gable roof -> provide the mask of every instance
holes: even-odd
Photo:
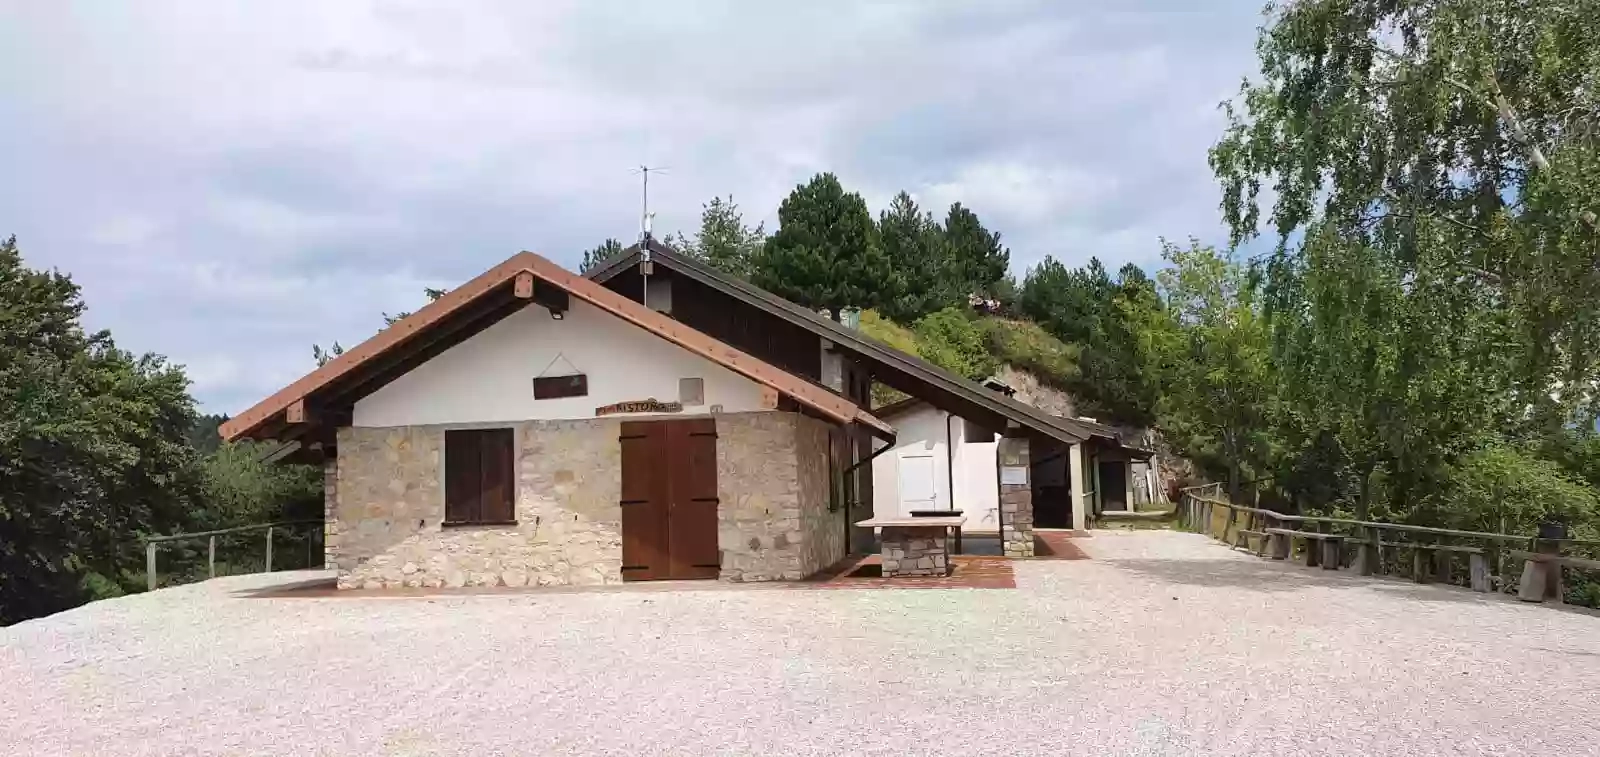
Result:
[[[565,309],[568,296],[575,297],[764,386],[838,423],[861,423],[877,435],[892,440],[894,429],[847,399],[742,352],[561,267],[533,253],[521,252],[413,313],[222,424],[220,432],[225,441],[241,438],[292,438],[298,434],[290,428],[315,423],[319,411],[338,411],[434,356],[531,303]]]
[[[875,378],[895,388],[968,418],[978,414],[1005,419],[1041,435],[1068,443],[1098,438],[1121,445],[1113,431],[1106,427],[1052,415],[956,375],[926,361],[887,346],[801,306],[691,258],[654,239],[647,240],[651,260],[737,300],[777,316],[843,348],[869,363]],[[586,276],[602,283],[628,270],[640,260],[640,244],[634,244],[593,269]]]

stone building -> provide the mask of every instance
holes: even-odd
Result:
[[[872,458],[893,448],[896,430],[869,411],[871,385],[877,380],[990,430],[1002,439],[995,463],[1008,553],[1024,557],[1033,551],[1029,444],[1069,445],[1090,440],[1095,430],[1070,419],[1056,418],[861,336],[842,325],[651,242],[628,249],[584,278],[529,252],[515,255],[224,423],[224,439],[276,440],[282,459],[321,463],[326,473],[326,562],[343,588],[598,584],[648,579],[799,580],[875,543],[873,532],[851,525],[872,516]]]
[[[224,437],[293,440],[301,458],[322,458],[326,473],[326,560],[343,588],[593,584],[655,578],[801,579],[843,558],[849,528],[844,507],[830,484],[830,437],[862,434],[892,439],[892,429],[846,398],[715,340],[526,252],[456,289],[225,424]]]

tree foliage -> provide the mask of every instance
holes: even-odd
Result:
[[[1000,233],[988,230],[975,213],[958,202],[948,209],[942,234],[948,262],[945,274],[954,282],[960,296],[996,297],[1006,280],[1010,257],[1009,249],[1002,245]]]
[[[1559,470],[1582,475],[1584,439],[1593,435],[1600,364],[1600,239],[1593,211],[1600,206],[1600,99],[1600,5],[1552,0],[1352,3],[1342,0],[1312,0],[1272,6],[1258,44],[1262,75],[1227,106],[1231,124],[1210,155],[1224,192],[1222,211],[1238,243],[1268,227],[1277,243],[1260,268],[1259,312],[1267,319],[1278,386],[1264,407],[1272,444],[1249,461],[1303,506],[1350,509],[1356,514],[1498,528],[1501,514],[1538,510],[1581,521],[1594,509]],[[1548,505],[1558,495],[1575,504],[1576,512]],[[1513,513],[1510,526],[1530,525]]]
[[[900,274],[902,286],[880,306],[885,315],[900,322],[911,323],[924,316],[947,307],[964,304],[965,295],[958,279],[951,275],[950,250],[943,229],[931,214],[923,212],[914,199],[903,190],[894,197],[889,208],[880,213],[877,227],[880,240],[889,265]]]
[[[1164,258],[1173,266],[1157,274],[1161,293],[1180,331],[1155,347],[1166,370],[1166,391],[1162,399],[1167,429],[1189,451],[1221,459],[1229,472],[1230,492],[1236,497],[1242,484],[1242,472],[1249,461],[1265,459],[1270,439],[1268,421],[1277,379],[1269,354],[1268,332],[1257,298],[1257,288],[1248,270],[1229,257],[1194,241],[1187,247],[1164,242]]]
[[[117,348],[108,332],[86,333],[79,322],[85,307],[78,288],[66,274],[26,268],[14,238],[0,244],[0,409],[0,535],[0,625],[54,612],[94,599],[144,589],[144,559],[140,536],[274,520],[295,507],[308,518],[321,513],[320,471],[302,466],[269,466],[241,446],[222,444],[215,431],[223,416],[197,416],[183,371],[156,355],[135,355]]]
[[[1294,241],[1314,228],[1375,248],[1403,280],[1426,266],[1435,277],[1482,289],[1484,309],[1506,327],[1502,370],[1516,402],[1531,409],[1526,420],[1546,431],[1572,421],[1594,424],[1600,364],[1600,236],[1595,214],[1600,205],[1600,6],[1588,1],[1552,0],[1351,3],[1346,0],[1315,0],[1275,6],[1259,41],[1262,81],[1247,85],[1230,109],[1231,125],[1210,156],[1224,189],[1223,211],[1237,242],[1252,237],[1262,221],[1261,191],[1270,186],[1275,199],[1265,219],[1279,238],[1279,255],[1297,263],[1305,257]],[[1292,286],[1303,265],[1269,268],[1269,288]]]
[[[842,310],[851,307],[869,308],[893,299],[901,287],[900,274],[890,264],[880,245],[877,229],[860,194],[846,192],[834,174],[826,172],[797,187],[783,202],[778,211],[779,227],[757,258],[753,278],[755,284],[805,306],[828,311],[837,321]]]
[[[702,260],[713,267],[738,277],[745,278],[751,275],[754,262],[767,238],[764,225],[760,223],[753,227],[746,226],[738,206],[730,195],[727,199],[715,197],[703,206],[700,229],[693,238],[687,238],[680,234],[666,240],[681,252]]]
[[[609,238],[596,247],[583,252],[580,261],[579,272],[586,274],[602,263],[621,253],[625,245],[613,238]]]
[[[1158,328],[1162,307],[1153,282],[1134,264],[1125,265],[1114,280],[1096,257],[1082,268],[1070,269],[1052,257],[1048,256],[1026,275],[1018,297],[1018,310],[1062,340],[1081,347],[1076,362],[1079,372],[1071,388],[1086,411],[1115,421],[1137,425],[1151,425],[1155,419],[1159,377],[1140,338],[1140,328]]]
[[[197,456],[186,439],[196,417],[183,372],[155,355],[137,356],[117,348],[107,332],[86,333],[79,323],[84,307],[78,287],[63,273],[26,269],[14,238],[0,245],[0,408],[0,535],[0,624],[61,610],[98,595],[136,588],[143,559],[136,535],[171,530],[184,524],[201,498],[202,479]]]

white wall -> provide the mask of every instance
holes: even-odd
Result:
[[[890,517],[910,515],[901,500],[899,482],[901,459],[908,456],[931,455],[937,505],[935,509],[962,509],[966,518],[964,529],[974,531],[995,530],[998,496],[996,461],[997,442],[966,442],[964,438],[964,422],[926,404],[888,419],[897,431],[897,447],[873,460],[874,515]],[[947,453],[946,423],[955,448],[953,464]],[[952,478],[955,488],[954,497],[951,492]]]
[[[684,408],[684,414],[707,413],[714,404],[729,413],[762,410],[760,385],[574,297],[564,319],[555,321],[546,309],[532,304],[426,362],[355,404],[353,426],[371,427],[492,422],[527,420],[592,418],[597,406],[654,398],[665,403],[679,400],[679,378],[701,377],[704,382],[705,406]],[[588,396],[534,400],[532,383],[535,376],[569,374],[575,370],[588,376]]]
[[[998,450],[998,434],[969,441],[965,436],[965,424],[958,418],[954,424],[954,431],[960,441],[957,445],[955,479],[957,508],[963,509],[966,520],[964,529],[972,531],[998,531],[998,510],[999,496],[997,458]]]

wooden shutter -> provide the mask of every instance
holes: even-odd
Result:
[[[514,502],[515,485],[514,434],[513,429],[492,429],[479,432],[480,466],[481,481],[480,488],[478,522],[491,523],[510,523],[515,521]]]
[[[626,580],[647,580],[669,577],[667,549],[667,462],[665,458],[667,422],[623,422],[619,437],[621,456],[622,577]]]
[[[446,504],[445,523],[469,523],[478,521],[480,510],[481,470],[481,436],[478,431],[464,430],[454,430],[445,432]]]
[[[445,457],[446,523],[509,523],[515,520],[515,488],[514,431],[510,429],[445,431]]]
[[[672,421],[673,434],[669,447],[671,494],[671,509],[669,517],[670,541],[669,549],[673,578],[716,578],[720,572],[720,552],[718,541],[717,434],[714,418]]]

